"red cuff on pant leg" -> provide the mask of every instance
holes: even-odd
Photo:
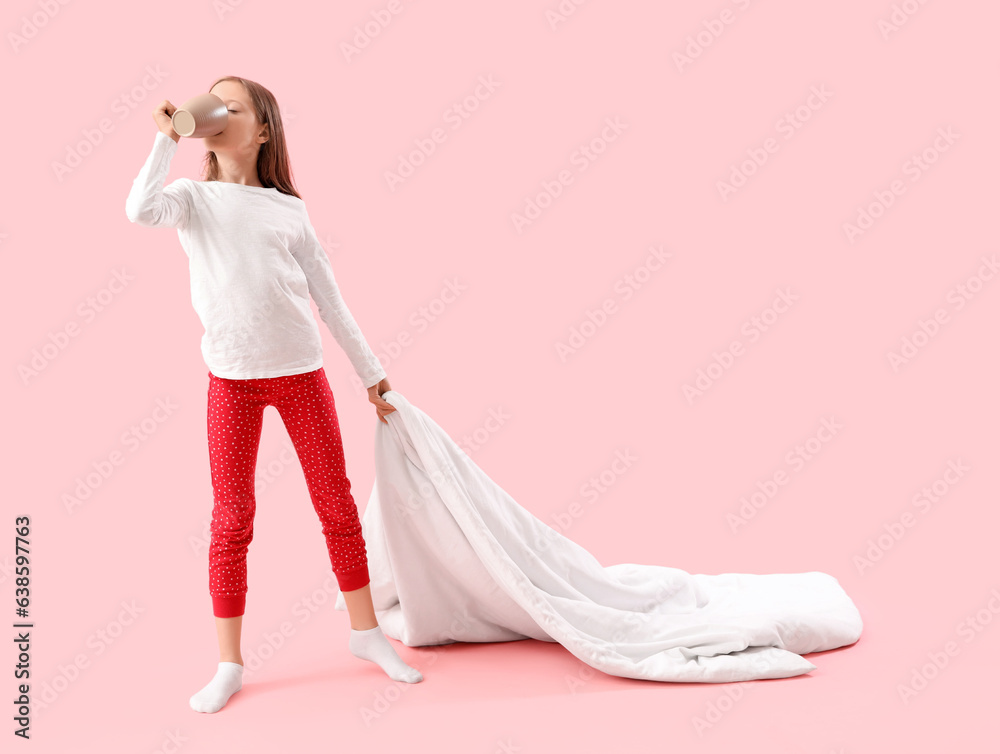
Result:
[[[371,582],[367,564],[362,567],[350,572],[335,574],[337,578],[339,588],[342,592],[351,591],[362,588]]]
[[[229,596],[212,596],[213,610],[215,617],[223,618],[236,617],[244,614],[245,610],[245,594],[241,595]]]

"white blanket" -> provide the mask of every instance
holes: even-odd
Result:
[[[726,682],[797,676],[817,667],[799,655],[855,643],[862,631],[861,614],[835,578],[823,573],[693,575],[676,568],[654,565],[621,564],[604,567],[586,550],[525,510],[479,468],[439,425],[396,390],[382,396],[397,409],[377,424],[375,439],[375,482],[362,522],[369,562],[373,603],[384,634],[412,647],[457,642],[499,642],[531,638],[559,643],[580,660],[610,675],[662,681]],[[335,609],[346,610],[343,595],[338,593]]]

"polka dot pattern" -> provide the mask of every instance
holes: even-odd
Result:
[[[353,591],[369,583],[368,560],[357,509],[346,472],[345,459],[334,398],[323,367],[314,371],[271,378],[247,379],[222,379],[209,371],[207,426],[214,502],[209,553],[209,588],[215,617],[235,617],[244,613],[247,588],[246,561],[248,547],[253,538],[253,521],[256,507],[254,477],[265,406],[276,406],[301,463],[313,505],[319,517],[331,564],[341,591]]]

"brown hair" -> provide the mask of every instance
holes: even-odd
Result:
[[[270,91],[258,83],[236,76],[222,76],[209,87],[209,91],[221,81],[236,81],[242,84],[249,96],[258,122],[269,125],[270,139],[260,145],[257,160],[257,172],[261,183],[265,188],[275,187],[279,192],[301,198],[294,185],[281,116],[276,99]],[[204,157],[203,176],[206,181],[219,180],[219,165],[215,154],[209,150]]]

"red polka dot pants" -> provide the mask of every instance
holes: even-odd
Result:
[[[321,522],[331,563],[341,591],[351,591],[369,584],[367,556],[356,505],[346,473],[345,459],[334,398],[323,367],[310,372],[271,378],[237,380],[217,377],[209,371],[207,426],[214,500],[209,557],[209,588],[215,617],[235,617],[244,613],[247,588],[246,557],[253,534],[255,507],[254,477],[265,406],[276,406],[301,463],[312,502]]]

